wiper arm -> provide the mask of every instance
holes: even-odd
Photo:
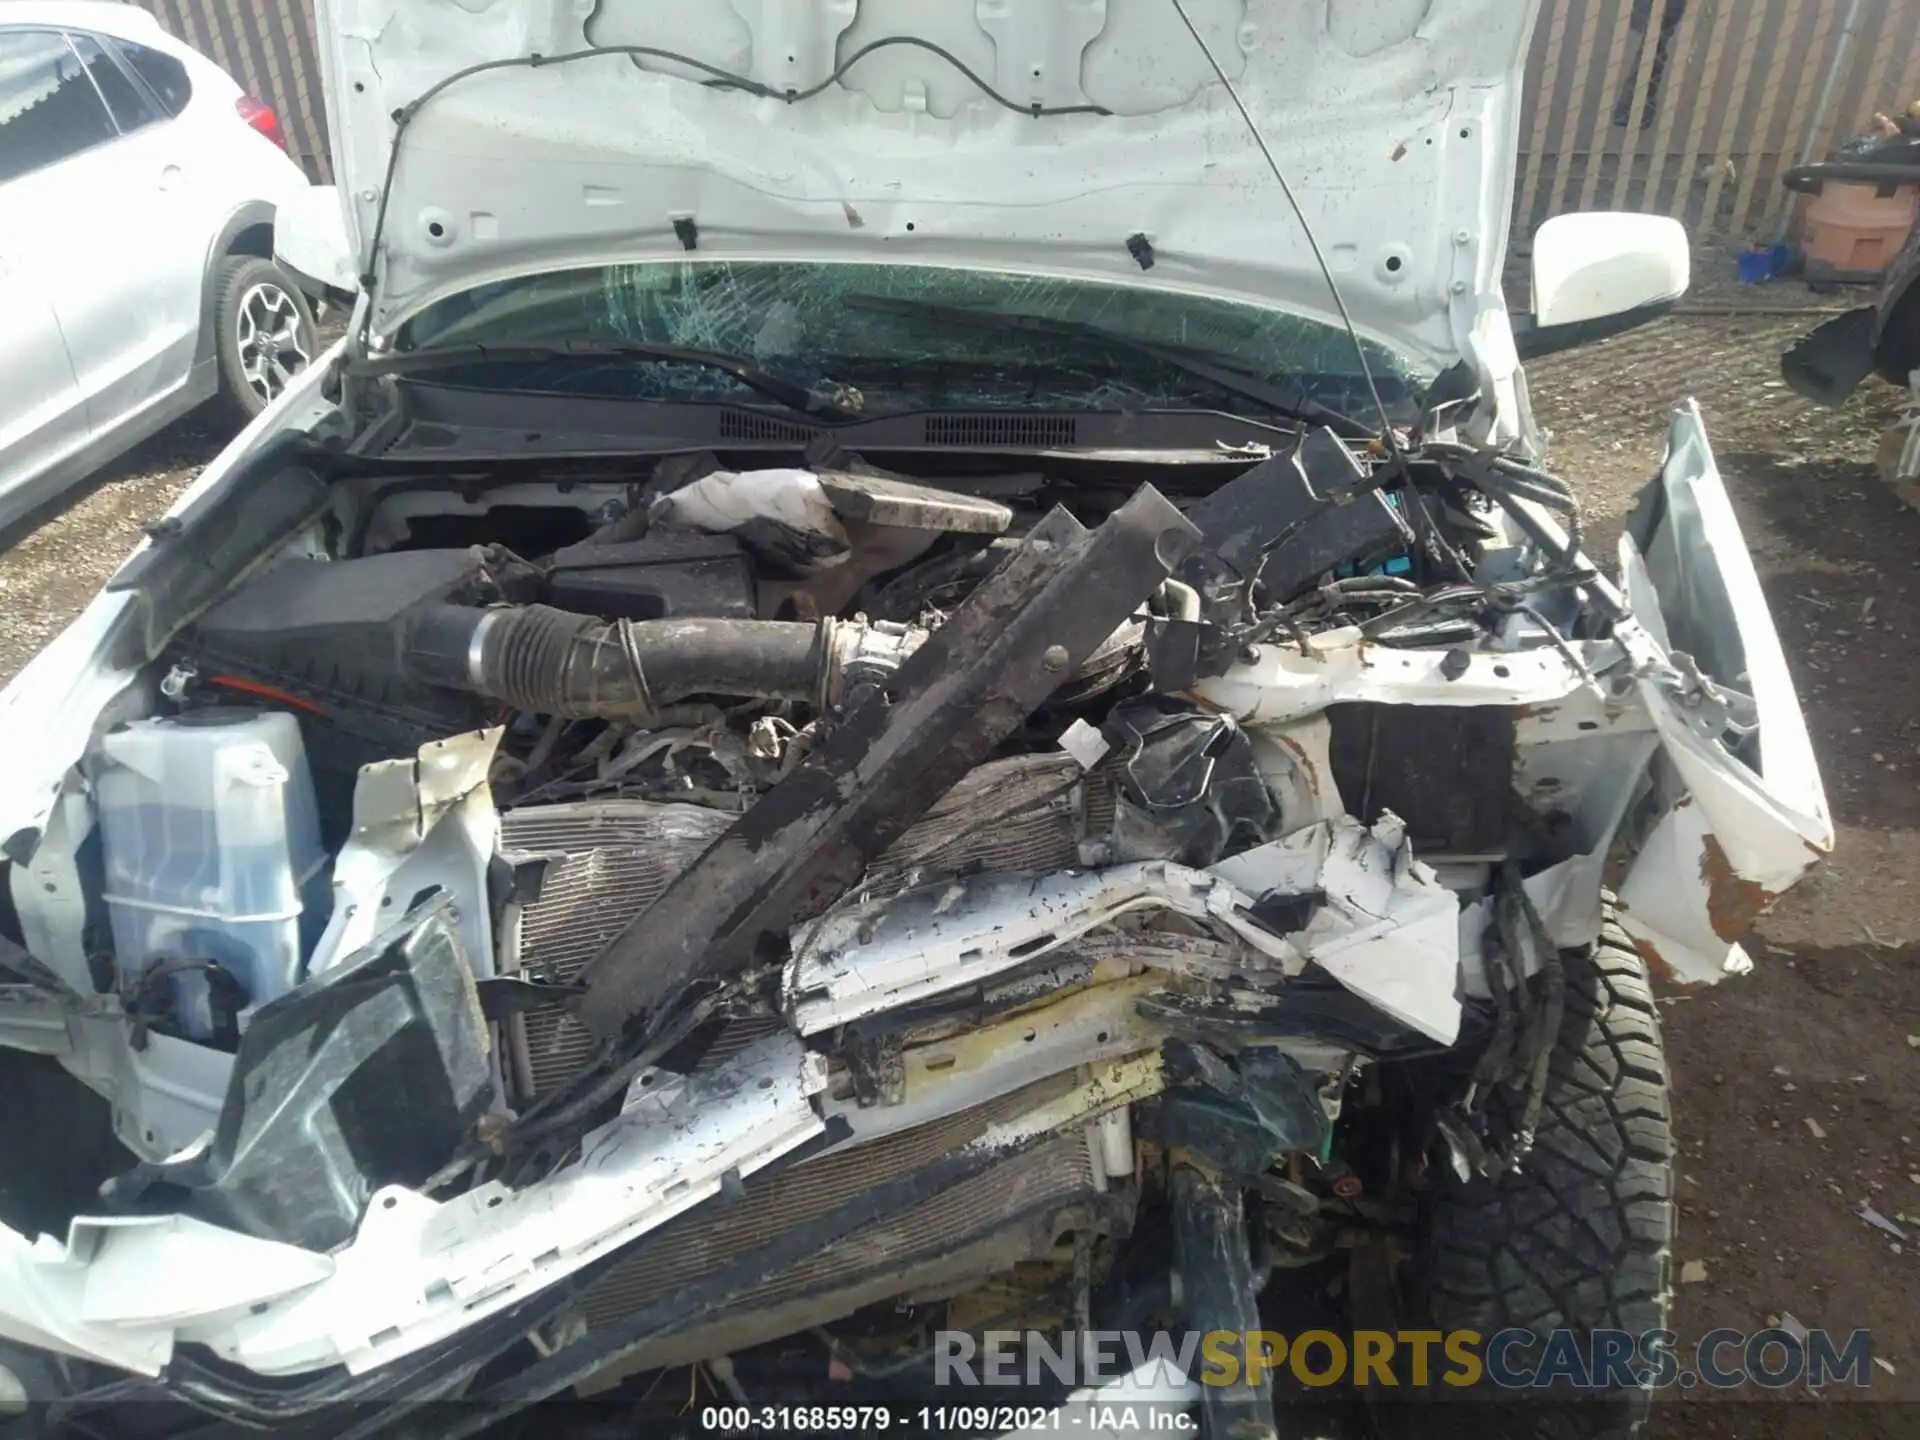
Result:
[[[453,345],[372,357],[349,363],[346,373],[354,377],[404,376],[475,364],[515,364],[579,358],[608,360],[631,359],[698,366],[724,373],[743,385],[798,413],[829,420],[848,421],[866,418],[857,411],[815,395],[805,387],[766,372],[746,360],[726,352],[654,342],[594,340],[571,340],[545,343],[500,345],[477,343]]]
[[[1357,419],[1324,405],[1296,387],[1288,386],[1219,362],[1188,349],[1144,340],[1091,323],[1022,312],[993,311],[903,298],[853,294],[842,298],[849,308],[998,330],[1010,330],[1091,341],[1150,358],[1223,390],[1303,421],[1331,428],[1345,440],[1372,439],[1377,432]]]

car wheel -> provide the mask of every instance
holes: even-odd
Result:
[[[1541,1341],[1509,1347],[1504,1358],[1516,1371],[1538,1366],[1549,1335],[1570,1330],[1580,1359],[1591,1364],[1595,1330],[1639,1336],[1668,1328],[1674,1226],[1674,1151],[1668,1071],[1646,966],[1623,932],[1609,924],[1594,949],[1565,956],[1565,1006],[1532,1148],[1516,1170],[1462,1182],[1449,1167],[1426,1214],[1416,1277],[1426,1313],[1441,1331],[1476,1331],[1484,1341],[1509,1328],[1529,1331]],[[1651,1389],[1606,1386],[1597,1375],[1577,1391],[1551,1386],[1516,1396],[1481,1385],[1505,1403],[1438,1407],[1478,1440],[1624,1440],[1639,1433],[1651,1409]],[[1522,1097],[1508,1091],[1489,1098],[1496,1115],[1518,1116]]]
[[[318,351],[315,323],[307,301],[289,275],[272,262],[257,257],[235,256],[224,261],[219,274],[215,318],[222,401],[243,421],[256,416],[283,393],[294,377],[311,363]]]

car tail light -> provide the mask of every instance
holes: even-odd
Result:
[[[254,96],[242,95],[236,103],[236,108],[243,121],[283,150],[287,149],[286,138],[279,119],[273,108]]]

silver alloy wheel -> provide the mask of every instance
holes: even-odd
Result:
[[[301,312],[291,295],[279,285],[267,281],[249,288],[237,309],[236,340],[244,380],[263,403],[271,402],[285,390],[293,377],[310,363],[310,341],[302,332]]]

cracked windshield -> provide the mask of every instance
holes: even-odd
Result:
[[[602,267],[522,278],[486,286],[437,304],[407,324],[398,340],[400,351],[476,346],[663,344],[728,355],[839,408],[873,414],[933,408],[1224,409],[1242,413],[1286,410],[1285,399],[1309,400],[1348,413],[1369,406],[1352,339],[1344,330],[1309,317],[1221,300],[1122,286],[988,272],[894,265],[676,262]],[[754,402],[765,396],[720,369],[604,352],[462,365],[437,378],[481,387],[608,398]],[[1399,408],[1431,378],[1430,371],[1381,344],[1366,342],[1367,359],[1390,406]],[[1249,379],[1274,394],[1252,397],[1231,383]]]

